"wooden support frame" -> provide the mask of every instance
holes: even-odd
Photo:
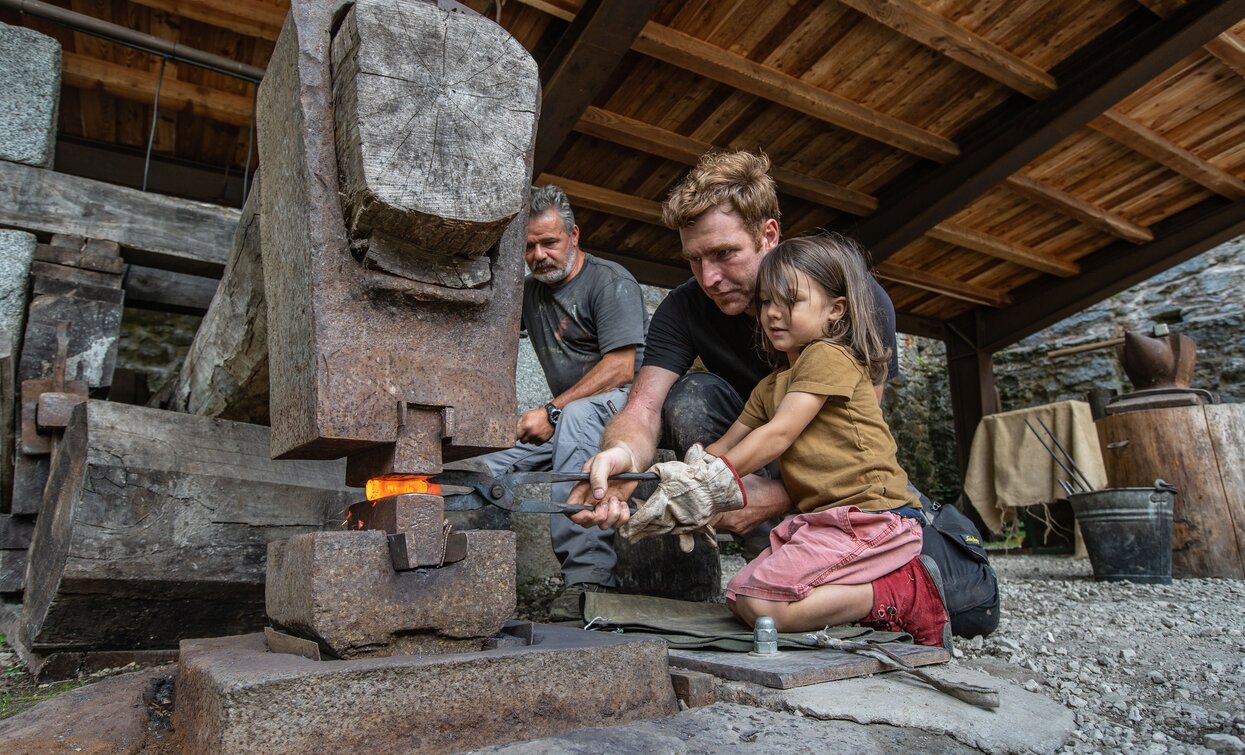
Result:
[[[1229,0],[1209,0],[1183,8],[1146,29],[1125,44],[1102,44],[1101,54],[1089,54],[1090,64],[1043,101],[1035,102],[985,134],[976,148],[917,180],[893,182],[881,198],[882,209],[855,225],[848,232],[871,249],[876,260],[883,261],[1017,171],[1094,118],[1239,20],[1240,5]]]
[[[1160,134],[1130,119],[1117,111],[1108,111],[1089,123],[1093,129],[1128,148],[1221,195],[1233,199],[1245,198],[1245,182],[1169,140]]]
[[[549,166],[581,115],[598,93],[632,45],[662,0],[588,0],[540,69],[543,90],[540,126],[536,139],[533,170],[538,174]]]
[[[1156,240],[1140,247],[1118,242],[1081,260],[1082,275],[1052,284],[1044,279],[1034,281],[1013,292],[1017,303],[997,312],[981,314],[981,344],[992,351],[998,351],[1064,318],[1187,260],[1206,250],[1245,233],[1245,198],[1230,202],[1216,197],[1165,220],[1155,226]]]
[[[973,435],[982,417],[999,412],[1000,405],[992,368],[992,351],[980,346],[980,323],[976,314],[971,312],[947,324],[946,349],[954,428],[960,473],[964,474],[968,465]]]
[[[1231,31],[1226,31],[1205,45],[1207,51],[1239,75],[1245,78],[1245,43]],[[1171,4],[1162,0],[1138,0],[1139,3],[1160,17],[1167,17],[1171,11]]]
[[[279,35],[286,13],[281,6],[264,2],[248,2],[222,3],[209,0],[133,0],[136,4],[174,15],[178,15],[240,34],[274,41]]]

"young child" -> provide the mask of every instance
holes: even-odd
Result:
[[[735,498],[734,508],[744,501],[740,478],[778,458],[784,486],[799,513],[788,517],[770,533],[771,546],[732,579],[726,593],[733,613],[751,626],[759,615],[771,615],[779,631],[809,631],[856,621],[877,629],[909,632],[919,644],[950,646],[950,628],[935,565],[921,558],[920,502],[909,494],[906,475],[896,461],[896,446],[882,415],[873,385],[884,380],[888,357],[872,308],[863,253],[850,240],[834,235],[785,240],[762,260],[757,277],[757,314],[766,345],[781,366],[756,387],[739,418],[723,437],[704,450],[694,447],[688,454],[692,479],[727,479],[727,488],[718,483],[716,498]],[[676,483],[671,499],[683,493]]]

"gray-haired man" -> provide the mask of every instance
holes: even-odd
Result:
[[[647,318],[639,287],[632,275],[619,265],[591,256],[578,248],[579,232],[567,197],[559,187],[551,185],[534,189],[530,201],[525,259],[530,272],[524,282],[522,320],[554,398],[549,404],[526,410],[518,419],[516,446],[480,458],[494,474],[533,470],[579,472],[587,459],[597,452],[603,427],[625,403],[634,374],[642,360]],[[615,586],[613,530],[586,529],[562,516],[550,516],[551,541],[562,568],[566,589],[551,609],[552,619],[575,617],[581,592],[607,590]],[[552,499],[565,502],[574,484],[553,485]]]

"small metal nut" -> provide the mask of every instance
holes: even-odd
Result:
[[[754,627],[754,642],[753,655],[770,655],[778,653],[776,628],[772,617],[766,616],[759,616],[756,621]]]

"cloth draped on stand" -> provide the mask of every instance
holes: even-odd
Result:
[[[996,533],[1018,517],[1015,508],[1048,503],[1068,498],[1060,482],[1071,478],[1043,446],[1043,442],[1067,465],[1067,459],[1043,428],[1045,424],[1093,489],[1107,487],[1107,480],[1098,438],[1088,403],[1081,401],[1064,401],[1041,406],[990,415],[983,418],[974,435],[964,485],[964,492],[986,525]]]

